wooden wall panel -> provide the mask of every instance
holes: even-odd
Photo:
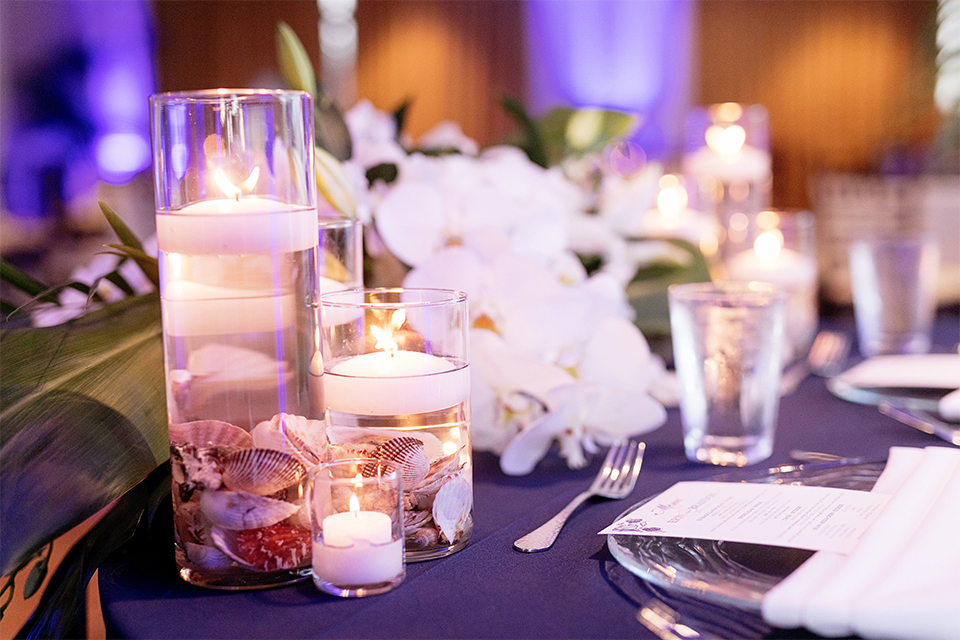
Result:
[[[414,136],[420,135],[442,120],[455,120],[466,133],[485,146],[499,141],[515,127],[497,103],[502,93],[522,98],[524,87],[523,3],[518,1],[485,0],[360,0],[357,12],[360,47],[358,59],[358,95],[366,98],[382,110],[391,111],[408,99],[413,101],[407,115],[406,132]]]
[[[932,99],[933,44],[932,29],[936,0],[702,0],[699,4],[698,81],[700,104],[730,100],[767,105],[772,126],[774,163],[774,205],[784,207],[809,206],[808,179],[825,170],[857,171],[873,167],[894,144],[907,145],[929,140],[938,122]],[[406,131],[416,137],[445,118],[456,122],[484,146],[501,140],[515,128],[496,101],[501,93],[524,96],[526,81],[524,7],[521,0],[359,0],[356,15],[359,31],[358,94],[388,112],[411,98]],[[316,0],[157,0],[159,74],[162,90],[251,85],[275,76],[274,29],[278,20],[286,20],[297,32],[315,63],[319,65]]]
[[[937,121],[932,92],[932,50],[928,42],[935,1],[887,0],[706,0],[700,4],[700,103],[731,101],[765,104],[770,115],[774,161],[774,205],[786,207],[809,206],[808,184],[811,177],[824,170],[861,171],[874,168],[894,145],[911,145],[931,138]]]
[[[319,67],[318,10],[316,0],[156,0],[153,4],[157,23],[158,75],[161,91],[195,90],[222,87],[233,88],[279,86],[275,48],[275,29],[279,21],[285,21],[296,31],[315,66]]]

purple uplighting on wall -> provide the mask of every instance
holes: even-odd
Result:
[[[610,108],[640,114],[642,126],[635,139],[650,157],[660,158],[679,151],[684,113],[690,107],[695,0],[526,0],[527,18],[529,107],[536,114],[558,105]]]
[[[4,109],[2,162],[4,209],[18,217],[37,218],[51,214],[52,198],[66,202],[94,188],[98,181],[122,185],[150,165],[148,96],[155,91],[153,28],[148,0],[48,0],[44,2],[7,2],[3,8],[3,67]]]

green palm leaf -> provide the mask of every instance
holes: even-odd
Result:
[[[168,457],[160,309],[157,293],[120,301],[83,317],[55,327],[0,330],[0,347],[4,365],[0,370],[0,517],[4,532],[0,540],[0,567],[4,576],[17,569],[49,541],[83,521],[142,480]]]

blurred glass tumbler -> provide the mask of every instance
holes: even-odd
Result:
[[[472,457],[470,439],[470,372],[468,360],[468,307],[465,293],[435,289],[364,289],[325,294],[320,296],[321,342],[329,460],[364,454],[401,465],[404,489],[404,522],[407,562],[440,558],[466,546],[473,528]]]
[[[405,577],[402,495],[402,480],[400,468],[381,459],[360,458],[339,460],[318,465],[310,470],[307,495],[311,514],[313,582],[321,591],[341,597],[361,597],[386,592],[398,586]]]
[[[173,488],[175,557],[181,577],[192,584],[223,589],[254,589],[306,579],[310,565],[310,524],[302,501],[306,470],[325,458],[322,406],[315,406],[308,375],[316,345],[316,322],[318,219],[313,161],[313,112],[311,95],[300,91],[220,90],[161,94],[151,97],[161,298]]]
[[[932,328],[937,304],[937,283],[939,264],[939,245],[933,235],[909,235],[903,236],[854,240],[849,247],[849,264],[854,307],[861,355],[865,357],[887,354],[927,353],[930,349]]]
[[[675,362],[679,385],[681,414],[686,455],[690,460],[726,466],[744,466],[764,460],[771,455],[779,407],[779,384],[784,331],[786,294],[777,288],[759,283],[718,282],[674,285],[669,288],[670,313]]]

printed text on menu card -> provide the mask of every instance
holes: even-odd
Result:
[[[822,550],[849,553],[891,496],[869,492],[812,486],[709,482],[679,482],[599,533],[604,534],[660,536],[720,540],[796,548],[818,551]]]

